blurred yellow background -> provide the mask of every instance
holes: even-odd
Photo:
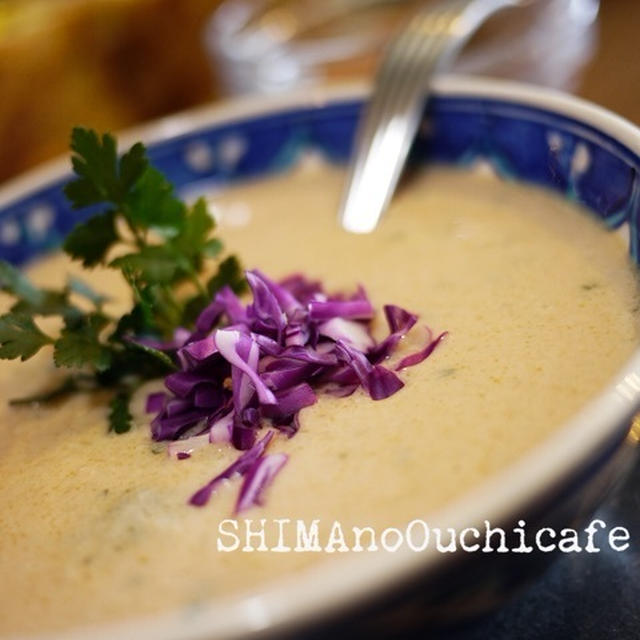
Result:
[[[0,181],[66,150],[70,128],[76,123],[113,130],[215,99],[221,94],[203,44],[203,30],[206,22],[221,0],[0,0]],[[637,35],[640,31],[640,3],[623,0],[602,0],[599,19],[599,41],[595,56],[585,67],[576,92],[608,107],[635,121],[640,121],[640,68],[637,64]],[[357,73],[365,76],[371,68],[360,68]],[[338,64],[334,72],[340,76]]]
[[[101,129],[116,129],[209,100],[215,95],[209,67],[200,36],[204,21],[218,2],[213,0],[0,0],[0,180],[66,149],[70,128],[75,124],[85,124]]]

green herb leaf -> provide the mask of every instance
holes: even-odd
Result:
[[[11,313],[0,317],[0,358],[29,358],[46,344],[53,344],[55,365],[83,370],[72,374],[60,387],[22,400],[44,402],[87,387],[75,386],[83,377],[91,379],[93,387],[113,388],[118,392],[111,404],[110,422],[112,430],[120,433],[129,429],[131,418],[128,407],[131,394],[145,380],[162,376],[176,368],[172,358],[164,352],[140,344],[136,337],[170,338],[178,327],[189,327],[219,289],[227,285],[239,294],[247,286],[238,260],[231,255],[220,262],[214,276],[205,284],[202,279],[207,261],[223,255],[223,244],[211,235],[216,225],[202,198],[189,207],[176,197],[173,185],[156,169],[150,165],[144,145],[136,143],[118,159],[116,139],[109,134],[98,135],[95,131],[76,127],[71,136],[72,162],[76,177],[66,185],[65,192],[74,208],[95,207],[98,211],[74,228],[65,240],[64,251],[88,268],[99,265],[120,270],[131,289],[132,303],[128,311],[118,318],[110,318],[101,311],[108,298],[74,276],[62,289],[38,289],[15,267],[0,261],[0,288],[15,298]],[[40,316],[60,316],[64,325],[57,338],[44,335],[32,318]],[[86,313],[84,304],[74,304],[79,295],[93,305],[93,311]],[[108,254],[117,246],[119,250],[116,258],[108,262]]]
[[[4,260],[0,260],[0,289],[15,296],[21,300],[33,305],[38,305],[41,301],[43,296],[41,290],[34,286],[26,276],[22,272],[12,265]]]
[[[151,245],[143,247],[139,252],[125,255],[113,260],[110,265],[132,274],[138,282],[161,284],[170,284],[175,281],[178,276],[180,269],[188,268],[189,264],[182,255],[175,252],[169,245]]]
[[[128,193],[148,168],[149,164],[146,154],[145,146],[141,143],[137,143],[132,146],[128,152],[123,155],[119,163],[121,188],[123,193]]]
[[[247,285],[242,268],[238,260],[235,256],[230,256],[221,262],[217,272],[207,283],[207,292],[212,296],[223,287],[228,285],[235,293],[240,294],[246,290]]]
[[[48,290],[42,290],[42,298],[36,303],[31,303],[24,300],[20,300],[11,307],[11,313],[20,313],[32,316],[61,316],[64,318],[70,318],[77,317],[83,313],[69,302],[67,289],[60,290],[62,291]]]
[[[183,324],[183,306],[181,302],[177,300],[171,288],[157,285],[152,285],[144,288],[142,292],[142,303],[146,305],[152,315],[152,324],[154,328],[152,333],[166,337],[170,337],[175,329]]]
[[[51,339],[39,329],[29,315],[21,313],[11,313],[0,316],[0,358],[9,359],[19,358],[23,361],[33,356],[44,346],[53,343]]]
[[[196,201],[186,217],[183,228],[172,244],[185,255],[193,257],[200,253],[209,240],[208,235],[214,227],[214,220],[209,214],[205,200],[201,198]]]
[[[131,428],[132,416],[129,410],[130,394],[124,392],[120,392],[114,396],[110,403],[109,424],[109,430],[119,434],[128,432]]]
[[[148,334],[152,331],[153,325],[153,311],[150,305],[146,303],[138,302],[132,308],[130,312],[123,315],[118,321],[115,329],[109,340],[113,342],[118,342],[128,335],[143,335]]]
[[[209,258],[215,258],[222,252],[224,247],[221,241],[216,238],[214,238],[202,244],[202,251],[203,255]]]
[[[165,237],[174,237],[181,231],[185,222],[185,205],[175,197],[173,187],[160,172],[149,166],[138,180],[134,188],[126,199],[124,210],[125,215],[133,226],[143,230],[153,229]]]
[[[65,317],[70,317],[80,312],[68,301],[68,292],[65,288],[60,291],[48,289],[40,289],[34,286],[27,277],[12,265],[0,259],[0,289],[14,296],[16,301],[11,308],[11,313],[32,316],[40,315],[45,316],[59,315]]]
[[[81,260],[84,267],[92,267],[103,261],[107,252],[119,239],[115,224],[115,212],[111,210],[105,213],[94,216],[87,221],[76,225],[67,237],[63,245],[64,251],[73,258]]]
[[[100,342],[99,334],[109,321],[104,316],[98,313],[94,313],[83,317],[78,321],[74,321],[63,329],[59,338],[54,343],[54,361],[56,366],[72,368],[91,367],[99,372],[105,370],[111,365],[112,357],[111,349]]]
[[[127,344],[128,348],[136,352],[141,352],[148,356],[169,371],[177,370],[177,367],[170,357],[164,352],[146,345],[133,341],[129,341]]]
[[[182,315],[183,325],[190,326],[194,324],[203,308],[210,302],[211,298],[207,295],[198,294],[187,300],[183,308]]]
[[[97,292],[85,282],[79,278],[73,276],[68,278],[68,286],[69,290],[83,297],[91,302],[98,308],[99,308],[110,299],[108,297]]]
[[[100,139],[95,131],[77,127],[72,130],[71,148],[74,153],[72,163],[75,173],[80,177],[66,186],[64,192],[75,208],[79,208],[105,201],[118,202],[122,196],[119,179],[117,173],[117,159],[116,140],[109,134],[104,134]]]

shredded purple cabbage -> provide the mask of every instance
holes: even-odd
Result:
[[[224,480],[228,480],[237,474],[243,476],[255,469],[256,463],[259,463],[266,447],[274,435],[273,431],[269,431],[263,438],[246,451],[233,463],[209,482],[192,495],[189,502],[195,506],[204,506],[208,501],[212,493]]]
[[[169,440],[168,453],[178,459],[188,459],[194,450],[211,443],[229,443],[243,452],[236,461],[196,492],[189,501],[196,506],[204,506],[222,482],[238,475],[244,477],[236,505],[236,513],[262,503],[264,491],[287,461],[287,455],[279,453],[266,455],[265,451],[277,430],[290,438],[298,432],[300,411],[316,402],[317,392],[346,398],[360,388],[374,400],[386,399],[404,386],[396,372],[419,363],[429,356],[445,336],[446,331],[435,338],[427,327],[427,340],[420,350],[403,358],[391,369],[383,364],[393,353],[402,339],[417,324],[417,316],[393,304],[383,307],[390,335],[378,343],[371,334],[371,324],[375,311],[363,287],[351,296],[327,295],[320,283],[296,274],[276,283],[256,270],[245,273],[253,295],[251,303],[246,305],[226,286],[199,315],[192,334],[181,328],[170,343],[153,343],[174,357],[181,369],[165,378],[166,392],[152,393],[147,397],[146,412],[156,414],[150,426],[154,440]],[[273,427],[261,440],[257,436],[266,423]]]
[[[236,505],[235,512],[238,513],[247,509],[255,505],[262,505],[262,495],[267,486],[272,483],[275,476],[288,460],[288,456],[283,452],[259,457],[245,475]]]

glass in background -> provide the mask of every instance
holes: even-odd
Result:
[[[252,93],[270,94],[301,87],[369,77],[373,74],[385,45],[418,8],[429,4],[429,0],[261,0],[226,0],[213,15],[206,32],[206,44],[219,85],[229,95]],[[596,21],[600,0],[530,0],[525,6],[503,11],[487,24],[466,48],[454,67],[455,72],[499,76],[569,90],[575,87],[581,69],[590,59],[596,44]]]

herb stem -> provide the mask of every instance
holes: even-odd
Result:
[[[129,209],[125,203],[118,202],[118,209],[122,214],[122,216],[126,222],[128,228],[133,236],[135,242],[133,243],[136,248],[141,249],[145,246],[146,243],[145,238],[139,229],[132,220]]]

